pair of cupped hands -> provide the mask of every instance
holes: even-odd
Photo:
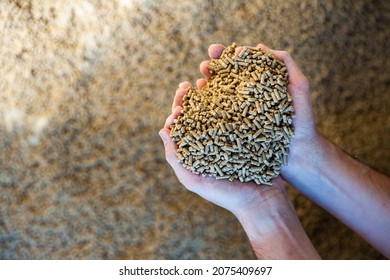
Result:
[[[295,113],[295,117],[293,121],[295,135],[290,145],[290,150],[287,166],[282,166],[281,175],[274,179],[272,183],[272,187],[264,185],[257,185],[253,181],[243,183],[236,179],[232,181],[226,180],[217,180],[213,177],[197,175],[192,173],[186,169],[177,161],[176,154],[176,145],[172,140],[170,136],[170,128],[176,118],[180,115],[183,96],[187,94],[187,90],[192,85],[187,81],[180,83],[173,100],[172,113],[167,118],[163,129],[160,130],[159,134],[164,143],[166,159],[175,172],[177,177],[182,184],[189,190],[196,193],[205,199],[228,210],[237,216],[241,212],[254,207],[259,207],[263,202],[285,193],[283,178],[283,174],[289,172],[289,166],[299,164],[301,159],[301,155],[306,153],[312,139],[316,137],[317,133],[314,123],[310,100],[310,91],[308,81],[288,52],[273,50],[262,44],[256,46],[271,54],[286,65],[289,76],[288,90],[292,97]],[[205,86],[208,77],[210,79],[210,73],[206,66],[210,63],[210,59],[200,63],[200,71],[205,77],[197,80],[196,84],[199,89]],[[208,54],[211,59],[219,58],[225,47],[219,44],[212,44],[208,50]],[[243,47],[236,48],[236,54],[239,54]]]

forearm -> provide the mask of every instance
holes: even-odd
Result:
[[[248,207],[241,209],[240,213],[235,213],[247,234],[256,255],[258,259],[320,259],[318,253],[313,246],[296,215],[295,211],[285,192],[276,190],[273,196],[261,201],[261,208],[257,205],[249,205]]]
[[[292,164],[282,170],[283,178],[305,195],[338,218],[360,235],[385,255],[390,257],[390,182],[389,178],[373,170],[353,159],[321,136],[318,136],[307,150],[312,152],[301,154],[292,154]]]

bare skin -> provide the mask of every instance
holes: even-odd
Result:
[[[288,89],[292,97],[296,116],[294,120],[295,137],[290,146],[289,164],[282,168],[282,176],[275,179],[272,187],[257,185],[253,183],[242,183],[238,181],[218,180],[193,174],[177,162],[175,150],[176,148],[169,135],[173,120],[180,115],[182,99],[191,85],[188,81],[180,84],[175,96],[172,107],[172,113],[167,119],[163,129],[159,133],[164,143],[167,160],[174,170],[179,180],[187,189],[232,212],[239,220],[248,236],[257,258],[262,259],[319,259],[320,257],[304,231],[288,198],[283,185],[283,178],[300,191],[349,226],[385,255],[390,257],[390,239],[386,238],[390,231],[390,179],[355,161],[320,135],[315,127],[310,100],[310,90],[308,82],[288,52],[272,50],[262,44],[257,46],[271,53],[286,64],[289,75],[289,84]],[[209,49],[209,58],[218,58],[224,49],[223,45],[211,45]],[[209,61],[205,61],[200,64],[200,71],[207,78],[211,77],[206,67]],[[197,88],[204,87],[206,79],[198,79]]]

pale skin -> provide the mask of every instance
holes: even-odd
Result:
[[[187,189],[232,212],[239,220],[248,236],[254,251],[258,259],[319,259],[320,257],[305,232],[287,195],[282,178],[303,194],[329,212],[356,232],[385,256],[390,258],[390,178],[383,175],[356,161],[327,140],[317,131],[312,112],[309,83],[288,52],[272,50],[260,43],[260,48],[271,53],[278,59],[285,63],[289,74],[288,90],[292,97],[296,116],[293,122],[295,132],[295,136],[290,146],[288,165],[282,167],[281,175],[273,181],[273,186],[260,186],[253,183],[242,183],[238,181],[218,180],[193,174],[184,168],[176,159],[175,146],[170,137],[170,127],[175,119],[180,115],[182,99],[191,85],[188,81],[180,84],[173,101],[172,113],[167,119],[163,128],[159,133],[164,143],[167,161],[174,170],[179,180]],[[209,58],[219,58],[225,46],[214,44],[209,47]],[[206,67],[209,61],[205,61],[200,64],[200,71],[207,78],[211,77]],[[198,79],[197,88],[204,87],[206,79]]]

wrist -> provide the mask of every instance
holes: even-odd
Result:
[[[286,181],[290,183],[289,178],[296,176],[301,176],[301,173],[313,168],[317,168],[322,159],[326,155],[328,143],[326,139],[319,133],[316,130],[312,135],[293,139],[290,146],[290,151],[288,157],[288,162],[286,166],[282,166],[281,171],[281,175]]]
[[[255,232],[259,229],[261,229],[263,233],[274,230],[273,227],[276,223],[284,223],[287,217],[295,216],[295,211],[288,198],[287,194],[285,190],[280,190],[273,188],[261,201],[257,201],[247,205],[246,207],[242,207],[235,215],[246,231],[248,233]]]
[[[253,195],[251,199],[246,199],[245,203],[241,203],[238,207],[236,207],[231,211],[237,218],[241,222],[254,214],[259,213],[263,209],[272,209],[285,202],[285,197],[287,194],[283,185],[280,186],[264,187],[259,187]]]
[[[318,259],[319,255],[314,248],[301,225],[293,207],[288,198],[286,191],[282,190],[276,190],[265,199],[258,206],[252,205],[250,207],[244,208],[236,215],[243,227],[251,243],[257,258],[262,259]]]

